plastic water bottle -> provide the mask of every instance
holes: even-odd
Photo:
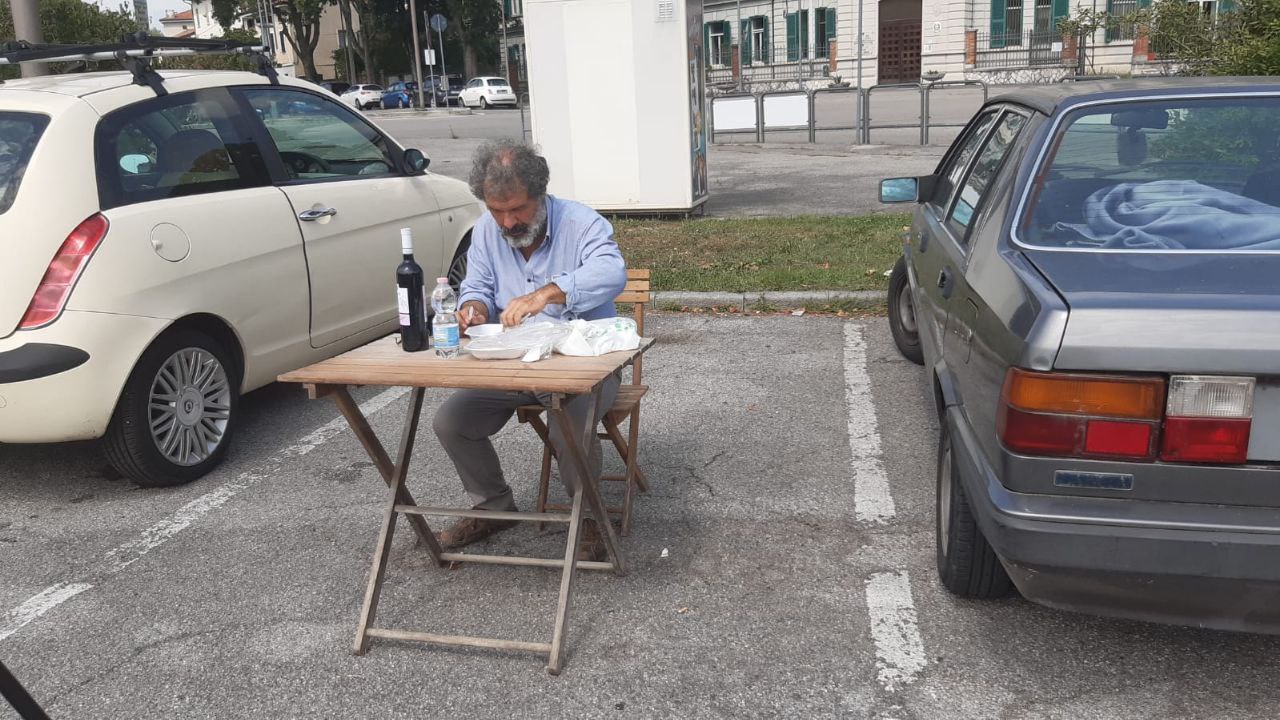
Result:
[[[456,316],[457,304],[457,296],[445,277],[437,278],[437,284],[430,297],[435,314],[433,332],[433,340],[437,355],[444,358],[452,358],[457,356],[460,344],[459,327]]]

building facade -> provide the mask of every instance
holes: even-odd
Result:
[[[1057,24],[1075,11],[1071,0],[705,0],[704,5],[704,33],[709,89],[713,92],[826,86],[836,79],[864,87],[878,84],[920,82],[923,77],[1003,83],[1054,81],[1080,73],[1129,75],[1160,74],[1168,67],[1152,54],[1148,42],[1132,27],[1098,31],[1082,39],[1061,36]],[[1150,0],[1090,0],[1090,9],[1107,10],[1114,16],[1125,16],[1149,6]],[[1212,17],[1231,8],[1222,0],[1189,0]]]

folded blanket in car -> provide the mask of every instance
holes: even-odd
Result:
[[[1084,223],[1057,223],[1055,231],[1072,230],[1076,236],[1068,242],[1069,246],[1120,249],[1280,250],[1280,208],[1194,181],[1182,180],[1164,180],[1143,183],[1125,182],[1096,191],[1084,203]]]

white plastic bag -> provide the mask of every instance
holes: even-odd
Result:
[[[631,318],[615,317],[591,321],[575,320],[566,325],[572,330],[566,336],[558,340],[555,346],[556,352],[571,356],[597,356],[619,351],[636,349],[641,345],[635,322]]]

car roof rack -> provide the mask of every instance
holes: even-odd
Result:
[[[230,40],[209,40],[156,37],[140,32],[122,36],[120,42],[97,44],[34,44],[19,40],[0,43],[0,65],[9,65],[31,62],[79,62],[116,60],[132,74],[134,84],[151,87],[158,96],[166,95],[163,79],[151,66],[151,59],[206,54],[242,54],[247,55],[256,72],[268,78],[272,84],[279,84],[278,74],[263,46]]]

